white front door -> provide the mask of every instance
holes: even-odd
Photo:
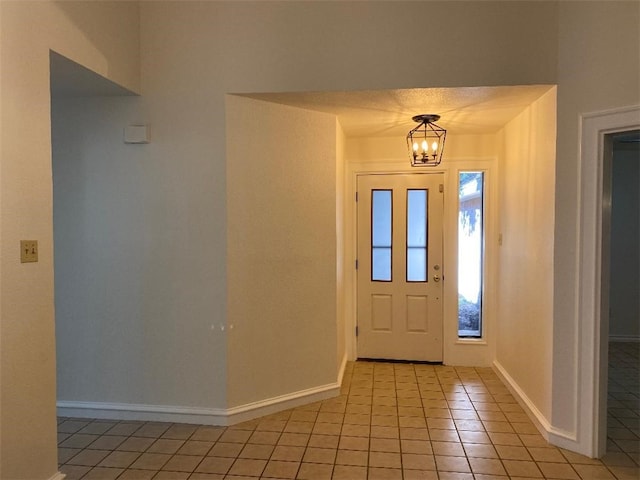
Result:
[[[386,174],[382,175],[362,175],[357,177],[358,219],[357,323],[358,331],[357,344],[358,358],[387,359],[442,362],[443,304],[442,300],[443,268],[443,174]]]

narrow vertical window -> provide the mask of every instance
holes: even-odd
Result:
[[[427,236],[428,232],[427,223],[427,205],[428,199],[427,190],[421,189],[411,189],[407,191],[407,222],[406,243],[407,247],[406,256],[406,280],[409,282],[423,282],[427,281]]]
[[[484,225],[484,172],[467,171],[459,173],[459,200],[458,233],[458,337],[478,338],[482,336],[483,263]]]
[[[371,213],[372,220],[371,241],[371,277],[372,281],[392,281],[392,190],[372,190]]]

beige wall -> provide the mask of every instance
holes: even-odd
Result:
[[[520,389],[548,423],[551,416],[551,378],[553,314],[553,244],[555,186],[554,171],[555,165],[556,93],[555,87],[532,104],[527,109],[506,125],[499,135],[501,139],[499,205],[500,219],[499,228],[503,243],[498,250],[497,329],[496,362],[511,378],[515,386]]]
[[[52,205],[49,88],[49,53],[51,49],[133,89],[138,88],[138,11],[136,3],[105,3],[93,6],[52,2],[2,2],[0,6],[1,84],[1,161],[0,168],[1,236],[1,360],[1,440],[0,477],[10,479],[35,479],[51,477],[57,470],[55,403],[55,354],[54,331]],[[38,239],[40,262],[33,264],[19,264],[19,239]]]
[[[336,121],[335,116],[229,95],[226,102],[227,135],[227,324],[228,328],[227,401],[230,408],[334,383],[336,379],[337,304],[336,299],[337,273],[336,174]]]
[[[346,283],[346,272],[349,267],[345,254],[346,230],[347,228],[345,210],[346,201],[345,196],[345,175],[346,165],[344,155],[344,151],[346,139],[344,132],[339,122],[336,122],[336,245],[337,260],[336,265],[337,272],[336,289],[336,319],[337,339],[336,343],[337,363],[337,368],[340,369],[347,356],[346,341],[348,336],[346,319],[347,315],[345,295]]]
[[[580,368],[577,338],[579,334],[579,321],[576,310],[577,288],[578,221],[579,150],[580,115],[587,113],[640,104],[640,2],[559,2],[557,157],[556,169],[555,237],[554,256],[553,401],[552,423],[560,430],[575,433],[577,428],[577,411],[580,400],[578,392],[578,372]]]

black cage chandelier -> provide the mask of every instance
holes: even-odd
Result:
[[[439,115],[431,114],[423,114],[412,117],[414,121],[420,124],[410,131],[407,136],[407,142],[411,159],[411,166],[436,166],[440,164],[446,136],[446,130],[433,123],[441,118]]]

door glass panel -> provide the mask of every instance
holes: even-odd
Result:
[[[391,261],[392,255],[392,190],[372,190],[371,209],[372,226],[371,233],[371,281],[392,281],[392,275]]]
[[[483,274],[484,186],[484,172],[470,172],[459,173],[459,205],[458,238],[458,305],[459,337],[467,337],[478,338],[482,336],[482,306]]]
[[[423,282],[427,281],[427,234],[428,230],[427,217],[427,211],[428,193],[426,189],[411,189],[407,191],[407,234],[406,241],[407,247],[406,258],[406,262],[407,282]]]

